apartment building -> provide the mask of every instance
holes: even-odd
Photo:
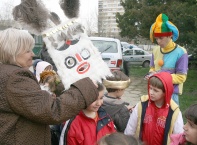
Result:
[[[116,13],[119,12],[121,14],[125,13],[124,12],[124,8],[121,6],[120,1],[121,0],[98,0],[98,9],[99,13],[98,16],[98,35],[104,37],[110,37],[117,38],[121,37],[119,35],[120,30],[117,26],[116,19]]]

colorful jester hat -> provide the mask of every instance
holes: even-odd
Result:
[[[157,37],[172,36],[172,40],[175,41],[178,39],[179,33],[178,29],[177,28],[172,22],[168,21],[168,16],[164,14],[160,14],[156,19],[155,23],[153,23],[150,29],[150,38],[153,43],[154,39],[153,37]]]

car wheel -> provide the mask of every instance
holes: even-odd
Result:
[[[142,66],[146,68],[149,67],[150,63],[150,61],[145,61]]]

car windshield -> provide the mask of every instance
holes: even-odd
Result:
[[[92,40],[92,41],[94,45],[94,46],[98,48],[99,52],[104,53],[117,53],[118,51],[117,47],[117,43],[113,41],[109,41],[97,40]]]

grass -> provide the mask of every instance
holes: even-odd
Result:
[[[197,80],[196,78],[197,74],[197,70],[188,70],[188,73],[186,82],[184,83],[183,90],[183,94],[181,95],[179,95],[180,109],[184,115],[184,111],[192,104],[197,103]],[[149,68],[145,68],[138,66],[130,66],[130,76],[137,77],[141,77],[143,78],[145,74],[149,71]],[[183,114],[184,121],[185,123],[185,119]]]

